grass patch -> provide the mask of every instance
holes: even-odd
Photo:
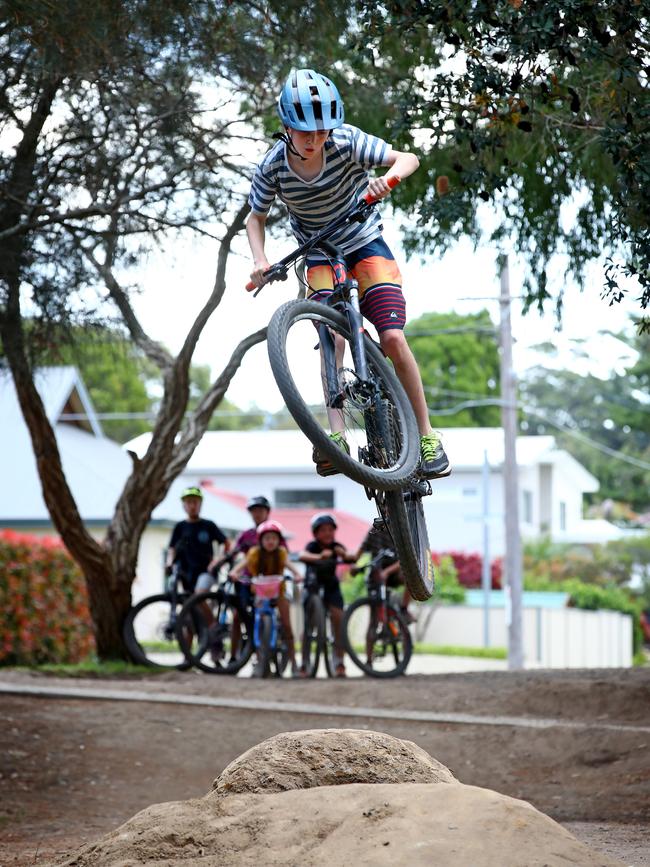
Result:
[[[77,678],[86,677],[109,678],[118,676],[123,677],[149,675],[165,671],[165,669],[159,669],[151,667],[136,665],[125,661],[115,660],[101,662],[94,658],[73,664],[59,664],[51,663],[34,666],[11,666],[6,669],[22,672],[36,672],[42,674],[63,677]]]
[[[175,640],[173,641],[144,641],[138,642],[140,646],[144,651],[158,653],[180,653],[180,648],[178,644]]]
[[[488,648],[480,647],[447,646],[422,643],[416,643],[414,646],[414,653],[419,654],[425,654],[449,656],[472,657],[496,659],[507,659],[507,649],[499,647],[490,647]]]

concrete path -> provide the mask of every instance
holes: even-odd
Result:
[[[447,724],[499,726],[537,729],[562,728],[577,730],[600,730],[605,731],[650,733],[650,726],[639,726],[597,722],[570,721],[550,718],[496,716],[482,716],[460,713],[440,713],[402,709],[322,705],[309,703],[285,702],[191,695],[172,693],[81,687],[12,684],[0,682],[0,694],[8,694],[49,698],[143,702],[191,705],[198,706],[334,717],[360,717],[366,719],[386,719]]]
[[[408,675],[462,673],[486,671],[507,671],[507,660],[501,659],[425,654],[413,654],[406,673]],[[157,654],[153,653],[149,655],[151,660],[163,664],[174,664],[182,662],[183,658],[181,654]],[[365,676],[350,660],[346,660],[347,678]],[[252,669],[252,663],[243,668],[239,674],[243,677],[250,676]]]

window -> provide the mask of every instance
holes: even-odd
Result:
[[[277,508],[301,508],[326,509],[334,508],[334,489],[276,489],[274,493],[274,503]]]
[[[531,491],[527,490],[523,490],[523,519],[525,523],[532,524],[533,522],[533,495]]]
[[[566,531],[567,527],[566,514],[566,502],[561,501],[559,504],[559,523],[561,531]]]

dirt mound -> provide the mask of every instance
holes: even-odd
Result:
[[[454,783],[455,779],[449,770],[412,742],[398,739],[387,734],[365,730],[343,729],[322,729],[279,734],[255,746],[230,763],[213,783],[213,791],[219,794],[262,793],[359,783]]]
[[[217,867],[221,865],[342,865],[355,864],[390,865],[471,864],[475,867],[551,867],[570,864],[582,867],[614,867],[619,863],[591,851],[560,826],[527,803],[487,790],[458,783],[447,769],[411,743],[376,732],[331,729],[282,734],[263,742],[230,764],[216,780],[212,791],[203,798],[151,806],[94,844],[87,845],[63,863],[69,867],[135,867],[139,865]]]

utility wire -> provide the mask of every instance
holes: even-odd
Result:
[[[521,405],[522,409],[529,414],[538,417],[543,421],[586,444],[614,458],[625,462],[645,470],[650,470],[650,463],[613,449],[574,430],[551,419],[546,415],[526,405]]]
[[[550,425],[591,447],[619,460],[645,470],[650,470],[650,463],[626,454],[620,451],[613,449],[574,430],[570,427],[553,420],[547,415],[528,405],[518,402],[517,406],[528,414],[539,418]],[[486,406],[503,406],[503,401],[495,398],[475,401],[469,400],[451,407],[427,407],[431,414],[439,416],[447,416],[454,415],[463,410],[468,408]]]

